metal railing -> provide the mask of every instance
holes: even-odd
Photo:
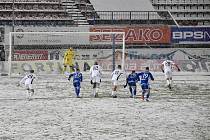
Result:
[[[169,12],[167,11],[95,11],[91,12],[84,13],[84,14],[87,18],[90,24],[130,24],[162,24],[175,25],[174,21]]]

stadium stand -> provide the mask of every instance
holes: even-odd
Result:
[[[48,26],[52,26],[63,25],[61,26],[67,25],[71,25],[75,24],[71,17],[65,10],[62,6],[62,3],[58,0],[0,0],[0,25],[12,25],[12,22],[14,18],[15,24],[16,25],[31,25]]]
[[[153,7],[150,1],[146,0],[142,0],[141,3],[137,0],[133,0],[129,2],[129,5],[127,0],[114,0],[116,1],[108,0],[75,0],[79,8],[78,8],[83,15],[84,16],[85,16],[89,24],[93,25],[97,24],[98,25],[109,25],[116,24],[120,25],[125,24],[129,25],[134,24],[158,24],[175,25],[174,21],[169,12],[167,11],[156,11]]]
[[[176,20],[179,25],[210,25],[210,0],[147,0],[143,0],[140,2],[137,0],[133,0],[129,2],[129,5],[127,0],[81,0],[0,0],[0,25],[12,25],[13,16],[15,21],[15,25],[21,25],[56,26],[89,25],[97,24],[101,25],[108,24],[112,25],[113,24],[160,24],[175,25],[174,20]]]
[[[210,0],[151,0],[152,4],[156,10],[169,10],[180,26],[181,25],[187,26],[205,25],[210,25]]]

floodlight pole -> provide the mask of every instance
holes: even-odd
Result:
[[[115,69],[115,34],[112,34],[112,48],[113,60],[113,64],[112,71],[116,70]]]
[[[123,45],[122,58],[122,70],[125,70],[125,32],[123,32]]]
[[[15,0],[13,0],[12,7],[12,33],[10,31],[9,36],[9,55],[8,59],[9,65],[9,77],[11,77],[11,73],[12,61],[12,56],[13,58],[12,53],[12,47],[14,47],[14,34],[12,34],[14,32],[15,24],[15,10],[14,12],[15,8],[14,10],[15,6],[14,8],[15,4]]]
[[[14,32],[15,20],[15,13],[14,8],[15,4],[15,0],[13,0],[12,9],[12,32]]]

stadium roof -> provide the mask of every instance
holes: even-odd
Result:
[[[150,1],[151,0],[90,0],[91,3],[95,9],[95,11],[153,11],[155,10],[152,5]]]

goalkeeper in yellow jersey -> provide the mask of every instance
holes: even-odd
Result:
[[[73,49],[74,48],[70,48],[65,52],[64,57],[64,71],[63,69],[64,73],[67,69],[67,67],[68,65],[70,69],[70,73],[72,73],[74,70],[74,66],[73,62],[74,64],[73,60],[74,62],[75,53]]]

